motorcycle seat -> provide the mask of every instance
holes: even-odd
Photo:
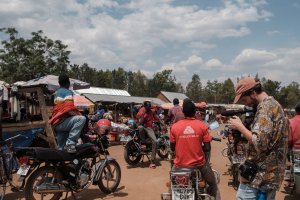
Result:
[[[48,148],[38,147],[29,147],[23,149],[26,153],[27,156],[31,157],[40,161],[69,161],[73,160],[76,154],[69,154],[68,152],[61,150]]]
[[[81,150],[85,151],[83,150],[90,148],[95,145],[89,143],[86,143],[76,146],[77,153],[75,154],[71,154],[63,150],[47,148],[39,147],[32,147],[22,148],[23,151],[25,151],[27,156],[34,158],[40,161],[70,161],[78,157],[78,154],[81,154]]]

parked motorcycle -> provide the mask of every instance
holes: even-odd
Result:
[[[239,133],[232,130],[227,126],[225,126],[225,129],[219,132],[219,135],[223,135],[224,140],[225,139],[227,138],[227,144],[226,142],[227,147],[222,150],[222,154],[223,156],[228,158],[230,162],[229,167],[229,172],[233,179],[232,184],[233,182],[233,187],[237,189],[239,185],[240,181],[239,180],[239,167],[241,163],[245,160],[245,144],[247,141],[246,139],[242,137]]]
[[[96,135],[96,137],[90,140],[90,143],[84,143],[76,146],[76,153],[71,154],[61,150],[45,148],[26,148],[24,150],[31,161],[35,163],[44,163],[46,164],[32,173],[28,179],[25,189],[25,196],[26,200],[33,200],[42,199],[45,197],[52,200],[57,200],[66,192],[65,198],[67,198],[68,193],[70,192],[75,200],[74,192],[79,192],[88,188],[92,184],[97,185],[102,192],[107,193],[115,192],[121,180],[121,170],[117,161],[113,158],[108,157],[109,153],[107,149],[109,146],[109,142],[106,134],[103,135]]]
[[[144,157],[145,156],[149,159],[149,155],[151,154],[152,150],[152,143],[151,139],[147,137],[145,142],[146,148],[141,148],[142,142],[140,134],[138,129],[130,129],[127,138],[127,142],[124,147],[124,158],[126,162],[130,165],[135,165],[139,163]],[[157,154],[158,154],[160,158],[164,159],[168,158],[169,146],[170,145],[169,138],[166,133],[166,130],[162,131],[160,131],[158,125],[153,127],[156,134],[157,142]]]
[[[170,178],[170,182],[166,183],[169,188],[169,192],[163,193],[161,195],[161,199],[164,200],[212,200],[215,198],[208,194],[208,185],[203,178],[201,173],[199,169],[195,168],[177,168],[173,167],[175,155],[170,154],[169,158],[171,165]],[[213,172],[218,185],[220,181],[220,176],[218,172],[213,169]],[[212,125],[210,123],[210,130],[216,129],[219,125],[215,120]],[[218,138],[212,137],[212,140],[220,142],[221,140]],[[206,161],[209,162],[209,155]]]
[[[293,149],[292,152],[291,158],[292,162],[291,171],[291,183],[293,187],[293,190],[297,196],[300,195],[300,150]]]

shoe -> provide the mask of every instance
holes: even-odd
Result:
[[[69,153],[76,153],[76,148],[74,144],[69,144],[71,145],[65,145],[64,150]]]

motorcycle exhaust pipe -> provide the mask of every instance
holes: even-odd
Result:
[[[56,193],[67,192],[67,188],[64,185],[58,184],[45,183],[35,187],[35,192],[38,193]]]

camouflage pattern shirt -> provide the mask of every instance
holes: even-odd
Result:
[[[247,147],[247,151],[246,155],[248,159],[254,159],[259,168],[259,170],[256,176],[252,182],[247,184],[255,188],[259,188],[265,190],[278,190],[283,180],[286,161],[286,156],[288,145],[288,141],[289,123],[280,104],[272,97],[270,96],[266,98],[258,105],[257,110],[252,126],[251,130],[253,135],[252,138],[252,143],[248,143]],[[275,146],[272,148],[273,144]]]

